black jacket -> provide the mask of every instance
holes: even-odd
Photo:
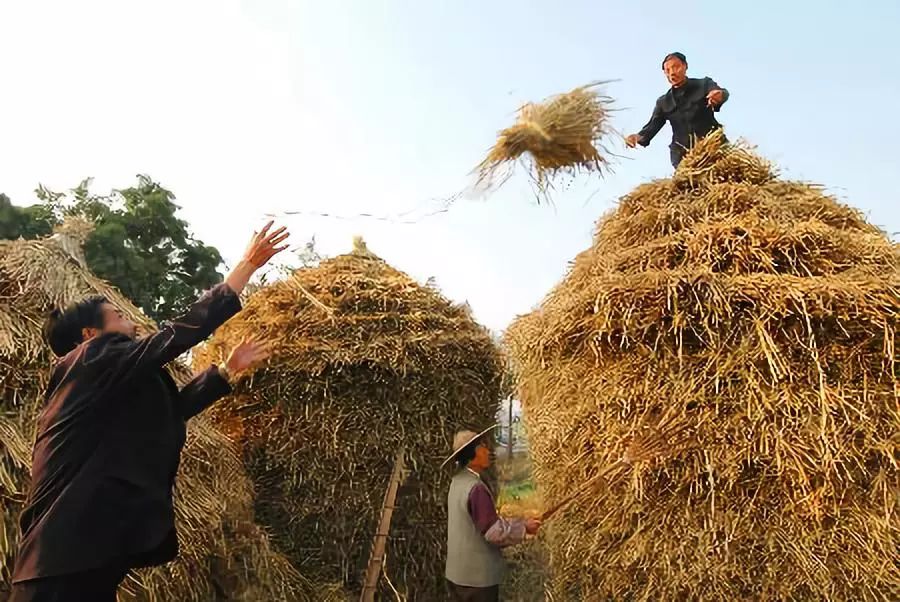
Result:
[[[229,385],[213,365],[180,390],[163,366],[208,337],[215,329],[240,310],[239,298],[223,283],[205,294],[184,316],[142,340],[111,333],[87,341],[63,358],[54,368],[38,423],[33,455],[32,482],[20,521],[22,534],[12,582],[74,573],[109,566],[139,566],[164,563],[177,555],[172,490],[186,436],[186,420],[229,392]]]
[[[671,124],[673,135],[670,148],[681,155],[692,146],[694,139],[703,137],[712,131],[721,128],[714,115],[729,98],[729,93],[709,77],[700,79],[688,78],[683,85],[677,88],[673,88],[657,99],[651,118],[639,133],[640,144],[646,147],[667,121]],[[723,103],[714,108],[708,107],[706,97],[709,92],[721,88],[724,94]]]

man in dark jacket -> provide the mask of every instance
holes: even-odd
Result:
[[[679,51],[666,56],[662,63],[663,70],[671,86],[670,90],[657,100],[651,118],[640,132],[627,136],[625,140],[628,147],[633,148],[639,144],[646,147],[667,121],[672,125],[673,137],[670,147],[670,155],[673,167],[677,167],[687,152],[696,140],[721,127],[714,115],[729,98],[729,93],[710,78],[695,79],[686,77],[688,64],[685,56]]]
[[[177,556],[172,490],[186,436],[186,421],[229,392],[229,377],[265,358],[267,346],[247,341],[236,347],[223,367],[211,366],[180,390],[164,366],[211,335],[213,331],[241,309],[239,295],[255,271],[286,247],[279,245],[289,236],[283,227],[270,233],[271,223],[254,236],[242,260],[226,279],[198,300],[185,315],[146,338],[135,339],[136,327],[103,298],[91,298],[50,316],[44,334],[54,353],[62,358],[54,368],[39,418],[33,454],[32,482],[20,521],[22,536],[14,569],[12,602],[115,601],[117,588],[129,569],[166,563]]]

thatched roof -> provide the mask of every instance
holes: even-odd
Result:
[[[3,506],[3,519],[0,523],[0,591],[7,587],[18,534],[18,517],[25,496],[36,417],[53,358],[41,339],[42,318],[54,307],[63,307],[92,294],[104,295],[147,333],[155,324],[113,287],[92,275],[85,267],[79,249],[90,229],[69,221],[47,240],[0,241],[0,500]],[[135,600],[208,600],[220,595],[230,599],[289,599],[304,595],[305,583],[292,567],[269,549],[267,535],[252,522],[253,489],[232,443],[201,415],[189,423],[188,440],[183,456],[176,493],[176,510],[182,550],[179,560],[164,567],[142,571],[126,584]],[[178,380],[185,382],[190,373],[182,366],[171,367]]]
[[[202,362],[221,358],[235,342],[248,335],[274,343],[272,360],[240,385],[236,395],[218,406],[213,416],[243,446],[244,456],[259,492],[256,517],[275,532],[274,539],[304,573],[319,582],[338,582],[357,592],[397,450],[404,446],[412,473],[398,498],[388,551],[387,572],[392,584],[415,600],[442,600],[447,472],[438,469],[456,428],[491,425],[498,407],[501,366],[498,352],[488,332],[474,321],[466,307],[452,304],[432,288],[424,287],[378,258],[358,239],[352,253],[324,261],[317,267],[298,270],[289,278],[260,290],[248,301],[243,312],[223,327],[197,358]]]
[[[766,161],[713,135],[692,150],[672,178],[640,185],[598,224],[592,247],[579,255],[563,280],[536,311],[515,321],[507,336],[521,373],[520,392],[526,416],[538,487],[550,505],[620,458],[630,443],[652,432],[663,444],[660,452],[624,469],[559,515],[549,527],[556,586],[563,596],[639,600],[837,599],[870,600],[895,599],[900,591],[897,515],[900,500],[898,388],[895,345],[900,309],[900,253],[882,232],[814,185],[780,180]]]

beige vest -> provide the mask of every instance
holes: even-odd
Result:
[[[499,548],[487,542],[478,530],[469,514],[467,504],[470,491],[481,482],[480,478],[464,468],[453,477],[448,495],[448,551],[445,576],[448,580],[458,585],[472,587],[490,587],[501,583],[505,568],[505,564]]]

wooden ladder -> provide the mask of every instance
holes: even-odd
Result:
[[[397,453],[392,473],[386,490],[379,523],[373,542],[365,576],[364,585],[360,598],[360,602],[374,602],[376,592],[384,563],[387,540],[389,536],[391,522],[396,503],[397,494],[400,486],[407,476],[404,460],[405,451],[402,447]]]

